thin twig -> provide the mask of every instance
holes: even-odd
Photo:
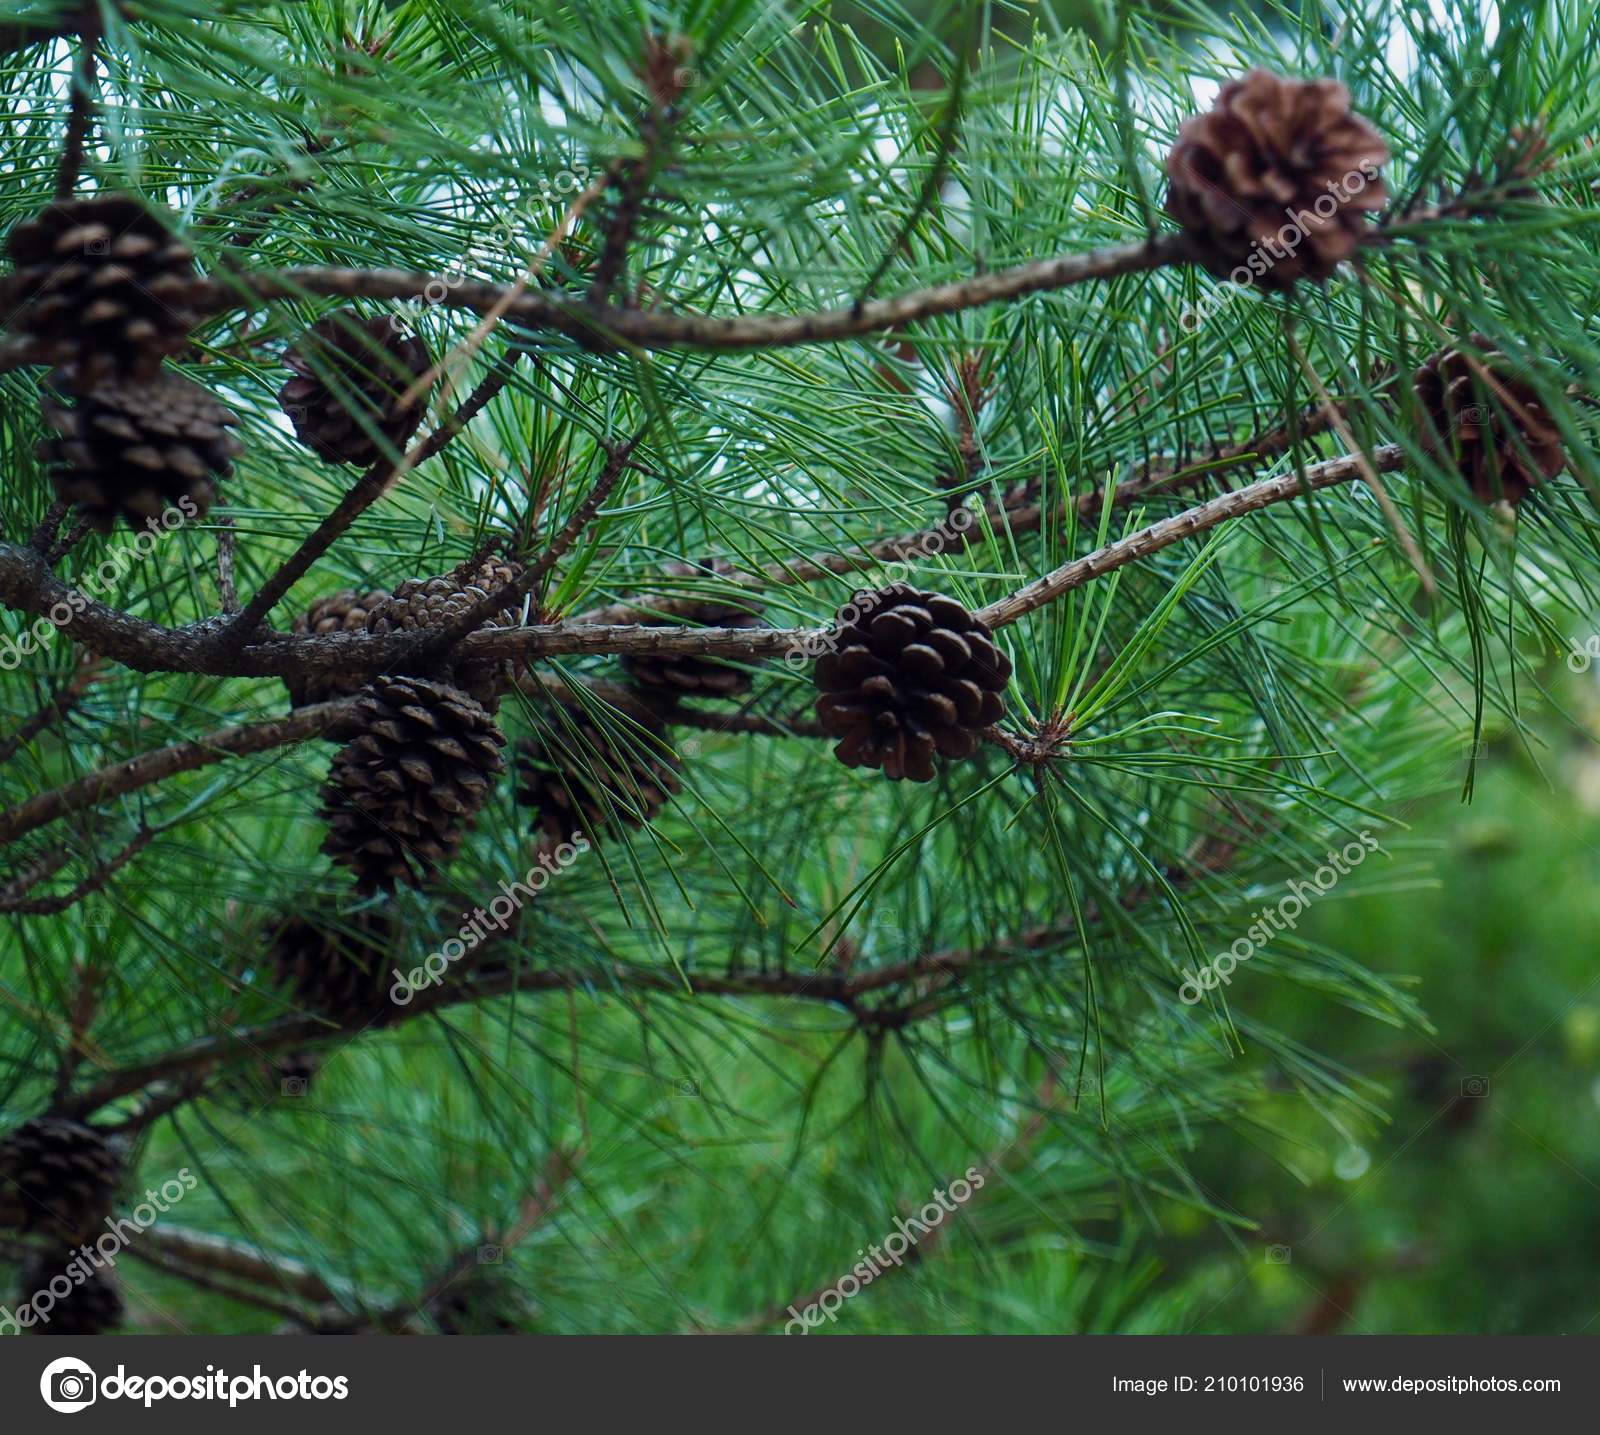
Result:
[[[479,385],[443,423],[396,462],[382,460],[367,470],[341,501],[267,581],[222,632],[217,645],[221,653],[235,652],[249,641],[272,608],[372,503],[390,489],[404,474],[441,451],[504,387],[523,351],[514,348],[503,355]]]
[[[254,754],[319,736],[353,706],[352,698],[302,708],[285,717],[217,729],[208,734],[102,767],[58,788],[34,796],[0,815],[0,846],[70,812],[95,805],[180,773],[192,771],[229,757]]]
[[[87,135],[97,106],[97,50],[100,38],[100,18],[97,5],[86,6],[80,32],[80,46],[72,81],[69,117],[56,177],[54,197],[58,203],[71,198],[81,168]]]
[[[98,867],[67,893],[55,897],[7,899],[0,895],[0,912],[29,915],[58,915],[103,889],[109,880],[140,853],[158,833],[159,829],[142,828],[112,859]]]
[[[217,570],[219,595],[224,614],[237,614],[240,608],[235,579],[236,559],[236,531],[231,517],[224,515],[219,520],[219,530],[217,548]]]
[[[632,454],[646,431],[642,429],[624,443],[607,445],[607,459],[596,481],[540,555],[527,565],[520,576],[480,600],[451,622],[436,630],[434,641],[441,650],[482,626],[502,610],[519,608],[523,599],[571,548],[594,518],[622,475],[629,467]]]
[[[1230,492],[1147,527],[1065,564],[977,613],[977,617],[991,628],[1007,625],[1085,583],[1182,540],[1239,517],[1308,492],[1347,483],[1362,476],[1364,458],[1346,455]],[[1378,447],[1371,456],[1373,467],[1386,471],[1400,468],[1404,452],[1397,444]]]

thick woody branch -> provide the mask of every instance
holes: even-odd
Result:
[[[521,292],[504,309],[504,317],[519,326],[650,349],[743,350],[777,348],[855,338],[941,315],[1189,261],[1192,247],[1183,235],[1168,234],[1145,241],[1036,261],[871,302],[801,314],[724,317],[596,306],[544,292]],[[240,307],[243,300],[263,301],[316,295],[391,300],[421,294],[434,276],[405,271],[315,268],[237,275],[194,283],[183,296],[198,307],[220,312]],[[482,313],[503,305],[510,287],[466,282],[450,289],[441,303]]]

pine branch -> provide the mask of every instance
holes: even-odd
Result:
[[[978,618],[992,628],[1005,626],[1087,582],[1177,542],[1244,515],[1307,493],[1360,479],[1369,460],[1364,456],[1345,455],[1228,493],[1159,522],[1064,565],[1005,598],[979,611]],[[1369,459],[1374,470],[1393,471],[1403,466],[1404,452],[1397,444],[1377,448]]]
[[[436,430],[396,461],[381,460],[368,469],[335,508],[222,631],[215,644],[219,654],[236,653],[257,630],[273,607],[369,506],[419,464],[438,454],[503,389],[524,350],[513,348],[501,357],[477,387]]]
[[[601,309],[551,293],[525,292],[506,302],[514,287],[465,282],[449,289],[441,303],[482,313],[498,310],[522,327],[647,349],[752,350],[834,342],[1031,295],[1191,261],[1191,244],[1182,234],[1164,234],[1144,241],[1024,264],[855,306],[788,315],[710,316],[608,306]],[[313,268],[236,275],[193,283],[178,296],[206,311],[225,312],[240,307],[241,302],[320,296],[383,300],[408,299],[435,284],[434,275],[392,270]],[[0,367],[9,358],[0,351]]]

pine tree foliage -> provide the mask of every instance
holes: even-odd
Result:
[[[1206,1135],[1284,1148],[1249,1099],[1269,1079],[1345,1131],[1383,1120],[1380,1088],[1252,1018],[1250,985],[1285,980],[1396,1028],[1427,1023],[1416,993],[1285,930],[1194,1004],[1179,988],[1347,843],[1378,845],[1326,901],[1430,880],[1404,819],[1419,798],[1471,784],[1473,744],[1527,727],[1596,600],[1597,29],[1584,3],[1206,7],[828,6],[329,0],[10,6],[0,29],[5,233],[61,194],[133,196],[195,252],[198,326],[168,365],[233,411],[241,449],[210,510],[135,550],[132,531],[85,531],[38,455],[47,375],[8,294],[0,372],[0,621],[15,661],[0,678],[0,1130],[47,1111],[104,1125],[129,1142],[130,1190],[188,1169],[199,1181],[120,1263],[130,1329],[436,1329],[447,1293],[476,1279],[525,1331],[773,1329],[968,1167],[986,1176],[970,1207],[832,1328],[1164,1330],[1185,1321],[1140,1245],[1183,1207],[1249,1241],[1253,1226],[1190,1177],[1187,1156]],[[417,887],[363,897],[323,853],[318,799],[350,708],[290,707],[309,673],[449,675],[452,646],[505,672],[500,728],[598,773],[605,819],[563,852],[501,776],[450,858]],[[1178,126],[1255,65],[1295,79],[1338,78],[1387,146],[1384,204],[1331,279],[1274,292],[1208,275],[1161,206]],[[910,783],[837,761],[813,714],[812,658],[841,608],[897,577],[984,616],[1014,671],[978,754]],[[347,937],[380,929],[382,971],[409,973],[544,856],[539,895],[391,1014],[338,1026],[273,981],[272,937],[287,916],[318,912]],[[296,340],[342,308],[420,336],[437,368],[389,376],[388,398],[425,406],[408,450],[361,405],[362,375],[304,358],[381,457],[365,470],[309,452],[276,402]],[[1413,373],[1452,344],[1502,366],[1467,365],[1477,424],[1536,397],[1566,463],[1518,503],[1482,501],[1430,433]],[[418,634],[290,635],[314,601],[465,571],[492,553],[526,566],[467,628]],[[746,673],[729,695],[633,685],[625,660],[659,645]],[[57,582],[104,604],[51,626]],[[672,764],[680,791],[641,790],[651,765]]]

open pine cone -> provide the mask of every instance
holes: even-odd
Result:
[[[29,1334],[52,1336],[90,1336],[109,1333],[122,1323],[126,1312],[115,1273],[108,1267],[96,1269],[79,1250],[68,1248],[39,1253],[23,1270],[17,1297],[18,1303],[33,1306],[37,1321],[26,1329]],[[64,1297],[51,1288],[52,1281],[62,1277],[74,1283]],[[47,1290],[54,1303],[41,1312],[33,1302],[36,1295]],[[80,1266],[88,1270],[87,1278],[75,1282],[72,1272]]]
[[[751,674],[722,660],[689,654],[640,655],[624,656],[622,666],[635,683],[652,692],[679,697],[731,697],[750,690]],[[647,625],[689,625],[750,629],[762,626],[762,618],[750,606],[715,600],[699,602],[674,601],[672,605],[673,616],[644,619]],[[686,578],[731,572],[728,564],[707,559],[697,564],[672,564],[667,571],[673,576]]]
[[[397,332],[386,314],[364,320],[350,311],[336,311],[315,323],[285,356],[285,363],[296,375],[285,383],[278,394],[279,405],[289,417],[301,442],[325,462],[369,467],[387,454],[371,431],[376,430],[396,451],[401,450],[424,418],[425,395],[401,405],[401,395],[431,367],[432,359],[422,338]]]
[[[465,564],[448,574],[430,579],[407,579],[371,610],[366,629],[374,635],[430,629],[445,625],[520,577],[524,565],[498,555],[491,555],[474,564]],[[509,663],[490,660],[455,663],[450,680],[493,714],[512,679]],[[482,627],[515,627],[521,623],[521,609],[507,607],[486,621]]]
[[[85,390],[77,389],[78,373],[64,372],[52,375],[51,383],[61,397],[41,403],[42,414],[56,435],[39,444],[39,458],[49,466],[57,496],[73,504],[98,532],[110,532],[118,517],[139,528],[174,508],[189,520],[205,515],[215,496],[217,481],[232,474],[232,460],[244,451],[229,428],[238,422],[234,414],[198,385],[172,373],[143,382],[107,379]],[[76,395],[76,406],[67,406],[66,395]]]
[[[1170,183],[1165,208],[1199,246],[1202,264],[1214,275],[1286,290],[1299,278],[1325,279],[1358,248],[1368,215],[1387,203],[1386,185],[1377,170],[1389,157],[1387,146],[1369,121],[1351,112],[1349,90],[1334,80],[1297,81],[1259,69],[1223,85],[1211,111],[1185,119],[1166,163]]]
[[[614,736],[601,731],[590,719],[574,711],[551,715],[541,739],[525,738],[518,743],[518,802],[533,809],[537,826],[551,839],[564,840],[579,832],[592,838],[614,824],[637,828],[654,818],[670,796],[680,791],[676,758],[663,744],[664,729],[652,726],[636,732],[625,725]]]
[[[374,680],[357,699],[350,740],[336,755],[324,788],[322,811],[330,826],[321,850],[354,872],[358,891],[393,890],[397,882],[417,886],[456,852],[466,826],[487,797],[504,762],[499,750],[506,740],[482,706],[455,687],[420,678],[385,675]]]
[[[932,781],[935,753],[950,759],[968,758],[978,749],[980,732],[1005,715],[1003,695],[1012,669],[1009,659],[994,645],[988,629],[955,599],[896,583],[851,605],[859,614],[847,622],[848,607],[838,615],[834,649],[815,663],[816,714],[826,732],[841,739],[834,752],[846,766],[881,768],[891,780]]]
[[[1454,466],[1481,501],[1491,503],[1503,499],[1514,508],[1539,484],[1561,472],[1567,461],[1558,429],[1533,387],[1516,375],[1516,364],[1483,335],[1471,336],[1472,352],[1452,346],[1433,354],[1416,372],[1412,383],[1425,417],[1424,445],[1437,459]]]
[[[343,1026],[361,1027],[393,1012],[388,997],[388,966],[386,958],[391,926],[379,916],[362,914],[337,924],[327,919],[292,915],[269,934],[268,965],[273,981],[287,992],[295,1004]],[[277,1070],[278,1082],[295,1074],[291,1057],[285,1057]],[[315,1055],[300,1053],[301,1065],[311,1062],[300,1074],[308,1080],[315,1069]]]
[[[123,1171],[123,1158],[116,1146],[95,1128],[68,1118],[47,1115],[28,1120],[0,1139],[0,1227],[21,1231],[50,1230],[74,1242],[82,1240],[108,1217]]]
[[[362,595],[353,589],[343,589],[313,602],[304,614],[293,621],[293,632],[299,636],[326,636],[337,633],[363,633],[367,631],[369,615],[389,600],[389,594],[375,590]],[[326,672],[299,679],[286,679],[293,707],[301,707],[352,695],[367,685],[369,677]]]
[[[77,366],[85,386],[104,378],[153,379],[164,357],[180,351],[200,318],[184,296],[195,277],[191,252],[138,202],[122,196],[54,202],[11,230],[6,246],[15,270],[0,286],[0,312],[14,312],[8,327],[36,341],[45,363]]]

